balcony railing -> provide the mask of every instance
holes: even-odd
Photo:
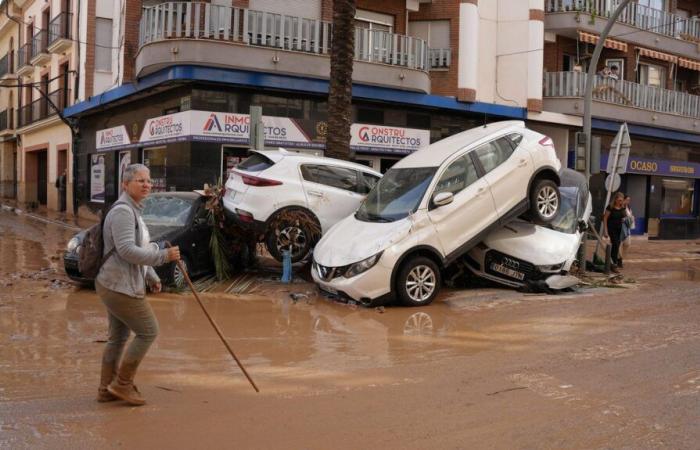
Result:
[[[202,39],[233,42],[240,44],[326,55],[331,51],[332,23],[319,20],[225,6],[219,6],[198,2],[167,2],[143,9],[140,30],[140,46],[153,42],[171,39]],[[401,66],[413,69],[428,70],[428,44],[422,39],[374,30],[357,28],[355,38],[355,59],[363,61]]]
[[[450,67],[451,61],[451,48],[429,48],[429,67],[432,69],[445,69]]]
[[[43,97],[34,101],[28,105],[22,106],[18,111],[19,128],[23,127],[56,114],[56,109],[54,109],[46,98]],[[48,96],[53,104],[61,111],[67,107],[70,96],[70,90],[66,89],[58,89],[49,93]]]
[[[11,50],[4,56],[0,60],[0,77],[2,77],[9,74],[14,73],[13,61],[14,59],[14,52]]]
[[[48,34],[46,30],[41,30],[34,35],[32,41],[33,41],[32,48],[31,58],[34,58],[42,53],[47,53],[48,38]]]
[[[694,118],[700,118],[700,96],[694,95],[684,92],[670,90],[636,83],[623,80],[618,80],[596,76],[594,80],[593,100],[626,106],[663,113],[672,114]],[[544,97],[560,97],[582,98],[585,92],[586,74],[579,72],[549,72],[544,75]]]
[[[60,39],[71,39],[72,35],[71,31],[72,13],[62,12],[52,19],[49,25],[49,31],[48,44],[49,46]]]
[[[32,52],[32,43],[26,43],[19,49],[18,54],[18,61],[17,68],[24,67],[22,66],[30,65],[30,61]]]
[[[616,21],[635,27],[675,38],[681,38],[693,40],[700,39],[700,21],[696,18],[686,18],[661,10],[651,8],[631,1]],[[617,0],[546,0],[545,9],[546,13],[567,12],[578,12],[590,14],[596,16],[609,17],[619,4]]]

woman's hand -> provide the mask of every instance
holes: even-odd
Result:
[[[181,259],[180,251],[178,246],[172,246],[174,247],[169,247],[167,250],[167,262],[177,261]]]
[[[162,285],[160,281],[152,283],[149,286],[152,293],[158,293],[162,291]]]

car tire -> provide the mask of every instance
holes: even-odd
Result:
[[[187,283],[184,275],[181,271],[178,264],[176,262],[172,262],[168,279],[168,285],[177,289],[183,289],[187,287]],[[181,257],[181,262],[189,276],[191,266],[187,257],[183,255]]]
[[[547,179],[537,179],[530,192],[530,204],[529,217],[535,224],[546,224],[551,222],[556,216],[559,210],[561,203],[561,198],[558,186],[554,181]]]
[[[269,229],[265,238],[265,242],[268,252],[278,261],[282,262],[282,250],[291,244],[292,246],[292,252],[291,259],[293,263],[300,261],[306,257],[320,237],[320,229],[315,218],[308,212],[296,209],[285,211],[279,214],[270,222]]]
[[[440,288],[441,282],[441,274],[438,266],[432,259],[422,256],[415,256],[403,263],[397,277],[396,284],[397,299],[405,306],[422,306],[430,304],[436,296]]]

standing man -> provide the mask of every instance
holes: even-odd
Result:
[[[56,179],[55,186],[58,190],[59,196],[59,211],[64,214],[66,210],[66,200],[67,178],[67,170],[64,169],[61,175]]]

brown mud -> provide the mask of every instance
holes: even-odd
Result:
[[[365,308],[333,302],[319,295],[312,284],[304,282],[284,285],[264,276],[243,290],[249,294],[227,294],[224,283],[199,295],[262,392],[256,395],[232,360],[188,292],[155,295],[149,298],[162,328],[136,379],[148,405],[134,409],[119,402],[95,403],[99,361],[106,336],[106,314],[94,291],[73,286],[62,271],[61,252],[74,230],[0,211],[0,449],[85,448],[388,448],[695,448],[700,439],[700,287],[695,274],[700,267],[698,242],[651,242],[636,240],[626,261],[625,277],[633,280],[621,289],[589,288],[562,295],[525,294],[495,287],[443,290],[434,304],[423,308]]]

